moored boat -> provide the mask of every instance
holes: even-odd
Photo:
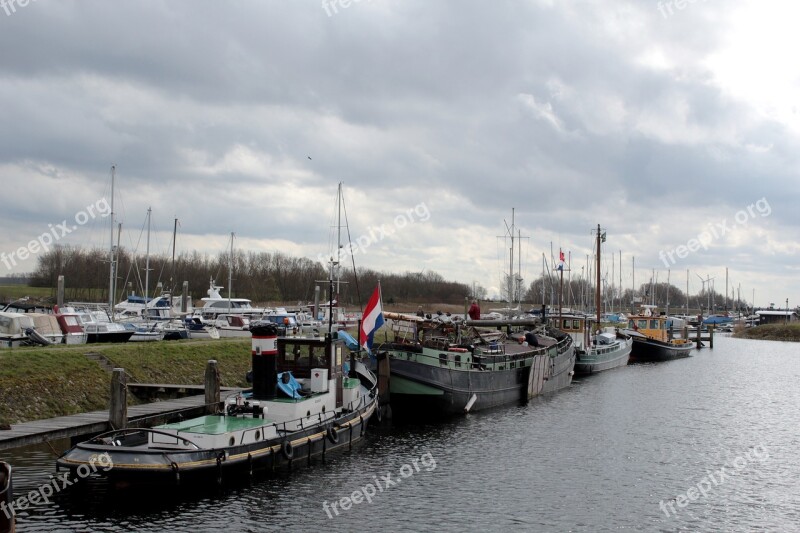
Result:
[[[656,307],[651,305],[643,305],[639,313],[629,315],[628,328],[622,331],[633,338],[631,357],[635,362],[654,362],[671,360],[691,356],[695,347],[691,340],[682,338],[672,338],[668,323],[670,319],[665,315],[656,314]]]
[[[88,336],[84,329],[78,313],[71,308],[60,308],[56,305],[54,309],[55,316],[64,336],[64,342],[69,345],[76,344],[86,344]]]
[[[389,358],[390,376],[390,401],[393,415],[402,418],[417,418],[429,416],[445,416],[480,410],[523,401],[532,397],[557,391],[570,385],[575,361],[574,345],[570,336],[554,328],[542,326],[531,332],[536,321],[511,320],[517,326],[528,326],[530,330],[513,334],[508,331],[512,327],[501,320],[466,321],[463,325],[459,321],[432,319],[396,313],[383,313],[390,321],[396,339],[378,347],[378,358]],[[507,327],[506,331],[477,329],[485,325]]]
[[[291,466],[351,445],[363,436],[369,419],[376,409],[377,377],[352,356],[348,372],[344,370],[343,340],[329,334],[323,339],[278,338],[274,324],[258,324],[253,326],[252,357],[252,391],[238,394],[225,401],[224,412],[146,429],[117,430],[100,435],[65,452],[57,461],[58,468],[76,470],[102,457],[109,466],[96,472],[112,479],[125,481],[166,479],[179,484],[194,476],[209,476],[218,480],[225,474]]]
[[[555,326],[571,335],[576,346],[576,352],[575,375],[586,375],[627,365],[629,360],[633,342],[630,336],[625,335],[612,328],[601,330],[601,291],[600,266],[601,244],[605,239],[605,234],[598,223],[596,234],[596,267],[595,302],[596,312],[594,325],[587,317],[582,315],[560,316],[560,321]]]

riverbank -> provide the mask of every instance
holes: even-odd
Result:
[[[133,382],[150,383],[203,384],[206,363],[210,358],[218,361],[222,386],[246,386],[245,374],[251,367],[250,339],[194,340],[147,343],[100,344],[27,348],[0,350],[0,425],[10,424],[109,408],[111,368],[118,367],[124,368]],[[100,362],[91,357],[92,353],[100,356]]]
[[[800,342],[800,324],[769,324],[743,329],[735,333],[733,337],[761,340],[770,340],[781,341]]]

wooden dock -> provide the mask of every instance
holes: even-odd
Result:
[[[108,411],[103,410],[80,414],[40,420],[11,425],[12,430],[0,431],[0,450],[16,448],[66,438],[75,438],[111,430]],[[200,394],[168,401],[156,402],[128,407],[128,427],[147,427],[164,423],[179,417],[189,418],[202,415],[205,411],[205,396]]]

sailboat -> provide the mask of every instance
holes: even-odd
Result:
[[[115,166],[111,166],[111,175],[110,234],[109,262],[110,266],[108,304],[106,308],[99,304],[87,304],[73,303],[72,307],[62,308],[62,314],[77,314],[87,336],[87,343],[127,342],[134,332],[123,325],[114,321],[113,313],[116,275],[115,268],[117,264],[116,252],[117,248],[114,244],[114,200]]]
[[[344,329],[356,325],[361,317],[361,313],[347,313],[340,303],[341,284],[346,282],[341,282],[341,260],[345,255],[341,233],[342,227],[342,210],[344,206],[344,199],[341,181],[337,189],[336,202],[337,206],[336,213],[336,250],[331,252],[329,263],[329,279],[334,280],[328,301],[319,306],[322,313],[320,320],[325,324],[335,324],[337,328]],[[346,213],[345,214],[345,224],[347,224]],[[335,286],[335,296],[333,293]]]
[[[576,352],[575,375],[586,375],[627,365],[629,360],[633,342],[631,337],[617,332],[612,327],[610,331],[600,331],[601,317],[601,243],[605,241],[605,232],[602,232],[598,223],[596,238],[596,284],[595,288],[596,320],[594,324],[587,324],[587,319],[581,316],[562,317],[561,329],[570,333],[576,342]],[[590,332],[591,327],[594,333]]]

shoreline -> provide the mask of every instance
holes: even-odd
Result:
[[[760,340],[767,340],[787,342],[800,342],[800,323],[791,323],[789,324],[769,324],[743,329],[734,333],[734,338],[738,338]]]

